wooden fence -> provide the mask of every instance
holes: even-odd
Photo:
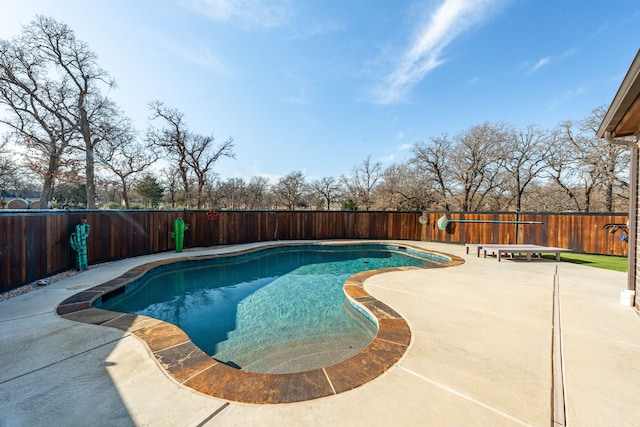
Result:
[[[140,255],[174,250],[174,243],[170,236],[175,218],[183,218],[189,227],[185,234],[185,247],[200,247],[275,240],[355,239],[392,239],[433,241],[455,243],[528,243],[569,248],[575,252],[627,256],[627,242],[620,238],[627,235],[624,226],[629,216],[625,213],[600,214],[550,213],[446,213],[449,223],[445,230],[439,230],[438,221],[445,212],[287,211],[221,211],[214,220],[206,211],[123,211],[101,210],[23,211],[2,210],[0,214],[0,293],[59,272],[74,268],[76,264],[75,253],[69,245],[69,236],[84,217],[92,228],[87,243],[89,265]]]

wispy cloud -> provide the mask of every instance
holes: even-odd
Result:
[[[556,64],[574,55],[578,52],[578,48],[573,47],[564,51],[562,54],[553,56],[547,56],[540,59],[533,65],[531,67],[531,62],[524,62],[522,65],[523,69],[527,70],[525,76],[528,77],[535,73],[542,68],[552,63]]]
[[[254,164],[251,169],[252,173],[251,177],[242,177],[248,180],[253,176],[258,177],[264,178],[272,185],[276,184],[282,177],[282,175],[272,174],[260,171],[260,165]]]
[[[573,99],[581,96],[588,91],[586,87],[581,85],[571,89],[565,91],[557,97],[551,100],[550,104],[546,110],[544,114],[549,114],[555,110],[564,103],[568,102]]]
[[[547,65],[551,61],[551,57],[546,57],[542,58],[531,68],[527,74],[527,77],[533,74],[541,68]]]
[[[190,39],[186,40],[179,40],[161,31],[154,29],[148,29],[142,28],[137,31],[152,44],[160,49],[168,51],[177,57],[194,65],[212,70],[218,73],[226,74],[230,71],[226,64],[204,43]]]
[[[177,56],[195,65],[213,70],[219,73],[227,73],[228,71],[227,67],[206,47],[197,48],[181,46],[174,43],[168,43],[167,48]]]
[[[229,22],[236,23],[244,27],[269,29],[281,26],[290,20],[293,14],[293,10],[288,0],[187,0],[186,5],[197,13],[203,14],[209,18],[219,22]]]
[[[303,88],[297,88],[297,93],[294,95],[281,99],[281,102],[289,104],[300,105],[308,105],[310,104],[306,96],[305,91]]]
[[[343,23],[338,21],[332,20],[330,21],[322,21],[313,23],[308,25],[304,25],[299,29],[293,38],[300,39],[306,39],[318,37],[333,33],[344,31],[346,27]]]
[[[395,154],[388,154],[390,155],[380,157],[379,156],[378,161],[384,164],[390,164],[394,162],[396,158]]]
[[[598,38],[600,34],[605,32],[608,28],[610,24],[609,20],[605,20],[601,25],[601,26],[596,29],[589,37],[585,39],[584,43],[585,45],[589,43],[594,39]]]
[[[286,80],[291,87],[293,94],[280,99],[280,101],[288,104],[305,105],[310,105],[311,103],[306,88],[310,83],[309,79],[297,73],[285,69],[284,74]]]
[[[384,79],[383,83],[374,91],[375,101],[381,104],[391,104],[403,101],[409,90],[423,79],[430,71],[444,63],[443,50],[454,40],[488,19],[492,15],[499,0],[444,0],[439,6],[419,27],[414,38],[403,52],[396,66]]]

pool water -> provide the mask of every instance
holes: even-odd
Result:
[[[255,372],[276,373],[300,372],[334,364],[358,353],[372,341],[377,331],[377,325],[350,304],[342,290],[345,280],[354,273],[374,269],[403,266],[427,266],[449,260],[440,256],[387,245],[306,245],[266,249],[249,254],[198,261],[180,262],[152,270],[140,279],[128,285],[124,294],[109,299],[105,297],[94,304],[100,308],[149,316],[177,325],[205,352],[217,360],[235,367]]]

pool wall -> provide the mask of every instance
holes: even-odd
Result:
[[[338,394],[358,387],[380,376],[395,364],[404,354],[411,342],[411,331],[405,319],[392,308],[370,295],[364,288],[365,281],[375,274],[420,269],[424,267],[400,267],[366,271],[352,275],[344,283],[343,290],[352,305],[362,312],[367,313],[378,326],[377,334],[370,344],[359,353],[337,364],[304,372],[287,374],[266,374],[239,370],[213,359],[192,343],[189,337],[177,326],[149,317],[110,311],[93,307],[92,303],[101,297],[123,292],[126,285],[138,279],[151,270],[171,263],[218,258],[244,254],[275,247],[293,246],[297,244],[271,244],[215,255],[198,255],[196,251],[187,256],[142,264],[133,268],[116,278],[76,294],[62,302],[57,308],[57,314],[67,319],[94,325],[113,327],[134,335],[144,342],[159,364],[178,383],[210,396],[233,401],[262,404],[289,403],[314,399]],[[451,261],[428,268],[448,267],[462,264],[464,259],[451,255],[436,253]],[[413,251],[428,252],[416,247],[410,247]],[[366,242],[376,244],[382,242]],[[325,242],[321,244],[336,244]]]

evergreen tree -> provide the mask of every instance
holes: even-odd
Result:
[[[159,202],[162,198],[164,190],[155,177],[151,175],[147,175],[136,185],[136,191],[143,200],[145,208],[151,207],[154,208],[158,206]]]

